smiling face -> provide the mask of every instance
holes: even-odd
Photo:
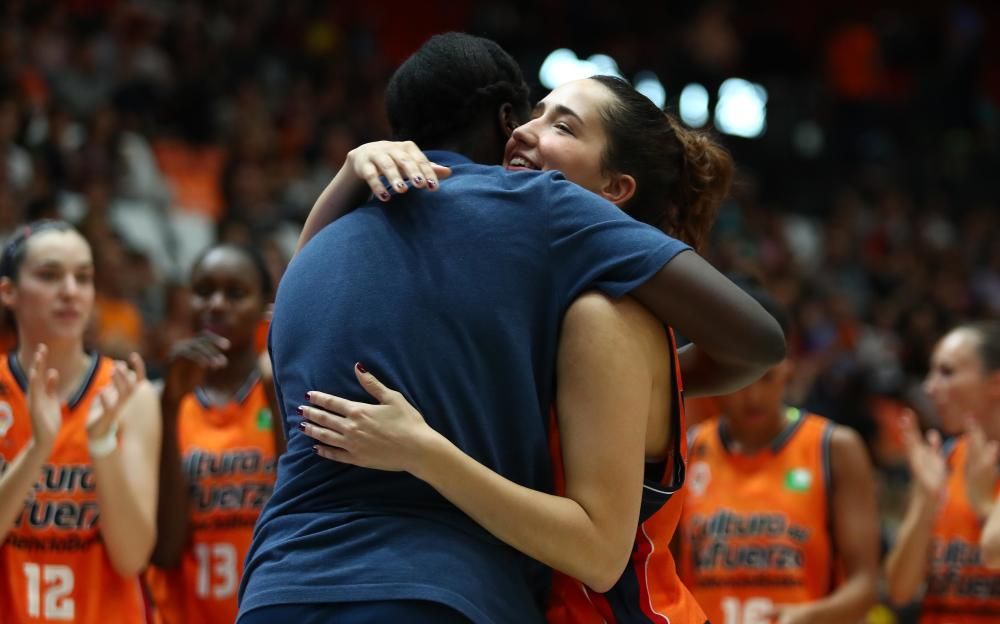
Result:
[[[90,246],[80,234],[72,230],[50,230],[36,233],[25,242],[25,256],[16,271],[15,279],[4,278],[0,286],[0,292],[4,305],[11,309],[17,322],[20,337],[30,343],[43,342],[50,343],[81,340],[93,311],[95,296],[94,281],[94,265]]]
[[[603,195],[612,201],[617,201],[607,195],[614,192],[614,183],[620,176],[604,170],[603,161],[608,139],[601,113],[613,103],[613,94],[601,84],[590,78],[567,83],[558,87],[536,105],[531,120],[515,129],[505,148],[504,166],[511,170],[559,170],[569,180],[595,193]]]

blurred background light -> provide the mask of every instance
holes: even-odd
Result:
[[[539,82],[548,89],[553,89],[567,82],[596,75],[610,75],[622,77],[617,64],[610,56],[602,54],[596,54],[587,59],[580,59],[574,51],[566,48],[561,48],[555,50],[546,57],[539,70]]]
[[[642,71],[637,74],[633,83],[636,90],[651,100],[657,107],[662,109],[666,102],[666,90],[655,73],[648,71]]]
[[[730,78],[723,82],[719,89],[719,99],[715,111],[715,126],[724,133],[745,138],[757,138],[764,133],[766,126],[766,115],[767,93],[763,87],[740,78]]]
[[[709,118],[710,113],[709,108],[709,95],[707,89],[701,84],[693,83],[685,86],[681,93],[679,101],[679,111],[681,119],[688,126],[697,128],[705,125]]]

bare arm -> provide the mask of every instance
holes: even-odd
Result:
[[[152,564],[162,568],[172,568],[178,566],[186,542],[189,528],[189,488],[187,479],[183,471],[178,435],[178,418],[180,399],[167,395],[166,388],[161,403],[163,425],[161,451],[159,463],[159,488],[156,519],[158,528],[156,541],[151,557]]]
[[[370,192],[383,201],[388,201],[391,196],[379,177],[383,175],[395,193],[403,193],[408,191],[404,179],[409,179],[414,187],[434,190],[438,189],[438,180],[450,176],[450,169],[429,162],[417,146],[411,142],[395,142],[381,141],[360,146],[348,153],[346,161],[316,201],[307,218],[295,249],[296,253],[324,227],[366,201]]]
[[[983,563],[987,567],[995,569],[1000,568],[1000,517],[996,511],[996,497],[998,474],[997,464],[1000,453],[1000,442],[988,440],[978,419],[970,416],[966,420],[966,433],[967,449],[965,463],[965,481],[967,500],[983,526],[979,542]]]
[[[779,622],[800,622],[812,624],[836,624],[862,621],[865,614],[875,602],[878,572],[879,534],[879,522],[873,471],[863,440],[852,429],[837,426],[831,440],[831,457],[832,487],[830,501],[833,523],[834,542],[845,577],[843,583],[829,596],[808,604],[788,606],[786,617],[778,617]]]
[[[913,488],[910,495],[910,501],[898,533],[896,542],[886,559],[885,566],[889,600],[892,604],[902,605],[918,598],[927,574],[934,518],[937,511],[937,503]]]
[[[261,381],[271,415],[272,436],[276,458],[285,452],[287,447],[286,443],[284,425],[273,380],[273,369],[270,353],[266,350],[260,354],[258,361],[258,367],[260,371]]]
[[[995,570],[1000,569],[1000,505],[994,500],[986,520],[980,539],[980,545],[984,565],[989,568]]]
[[[134,576],[146,568],[156,537],[156,508],[161,422],[156,393],[147,381],[142,380],[121,407],[121,429],[119,446],[108,455],[92,458],[100,516],[100,529],[113,567],[123,576]]]
[[[230,347],[228,340],[209,333],[204,333],[196,337],[180,342],[173,347],[160,403],[162,414],[162,438],[159,462],[159,486],[156,516],[158,529],[156,542],[152,554],[152,563],[161,568],[172,568],[179,564],[188,537],[190,505],[188,480],[183,471],[179,435],[179,410],[184,397],[193,392],[202,381],[207,370],[224,367],[226,363],[225,351]]]
[[[776,320],[749,295],[716,270],[713,266],[694,252],[684,252],[676,256],[648,281],[630,293],[657,317],[693,343],[680,350],[680,361],[686,393],[690,396],[726,394],[741,388],[756,380],[785,357],[785,343],[783,333]]]
[[[0,478],[0,543],[4,540],[22,511],[33,487],[41,475],[41,471],[52,450],[51,445],[47,446],[41,444],[33,438],[25,446],[15,457]]]
[[[673,327],[694,344],[681,350],[681,366],[689,396],[726,394],[746,386],[784,358],[785,352],[784,336],[776,321],[752,298],[695,253],[682,253],[669,262],[647,282],[630,293],[664,323]],[[396,193],[406,192],[405,178],[410,179],[413,186],[433,190],[438,186],[436,180],[451,174],[449,169],[429,162],[413,142],[376,142],[361,146],[350,152],[345,164],[314,204],[299,239],[296,252],[325,226],[353,209],[369,191],[385,202],[391,197],[379,178],[382,174]]]
[[[0,476],[0,544],[4,540],[14,524],[34,486],[41,474],[41,470],[52,451],[55,438],[62,421],[61,402],[58,393],[58,373],[47,368],[47,348],[43,344],[35,354],[28,375],[27,403],[33,436]]]
[[[306,434],[338,449],[323,447],[320,452],[324,457],[374,468],[405,470],[426,481],[495,536],[524,553],[587,584],[597,591],[607,591],[619,578],[631,551],[640,503],[646,418],[649,408],[652,379],[645,364],[645,336],[630,329],[640,315],[649,316],[634,303],[616,304],[602,295],[586,295],[573,304],[565,318],[559,356],[559,407],[567,485],[566,498],[535,491],[511,482],[469,457],[445,438],[425,425],[421,416],[397,393],[387,390],[370,375],[358,375],[369,392],[394,412],[403,404],[417,425],[381,437],[396,437],[395,443],[377,453],[363,445],[375,436],[374,420],[390,421],[370,405],[359,410],[351,402],[319,400],[314,391],[312,401],[342,417],[306,407],[305,414],[310,421],[328,427],[330,435],[321,435],[316,425],[306,425]]]
[[[917,598],[927,575],[934,523],[947,483],[947,467],[940,453],[940,436],[934,431],[929,432],[925,443],[916,427],[915,418],[911,415],[905,418],[903,433],[907,449],[912,481],[909,503],[895,543],[884,563],[890,601],[895,604],[904,604]]]

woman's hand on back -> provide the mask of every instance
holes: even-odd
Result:
[[[421,463],[438,435],[426,422],[418,410],[411,405],[401,393],[388,388],[372,375],[356,364],[355,373],[362,386],[379,404],[375,405],[351,401],[335,396],[316,391],[309,392],[310,405],[302,406],[303,420],[299,427],[306,435],[320,443],[315,448],[316,453],[325,458],[362,467],[388,471],[407,471],[419,477]]]
[[[379,141],[362,145],[349,152],[344,167],[350,168],[358,178],[368,185],[375,197],[386,202],[392,197],[381,179],[384,178],[395,193],[405,193],[408,188],[405,180],[409,180],[413,187],[437,190],[440,180],[450,176],[451,170],[428,160],[425,154],[411,141],[396,142],[390,141]]]

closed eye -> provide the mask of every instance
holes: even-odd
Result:
[[[565,122],[559,122],[553,125],[555,128],[572,136],[575,136],[575,134],[572,130]]]

